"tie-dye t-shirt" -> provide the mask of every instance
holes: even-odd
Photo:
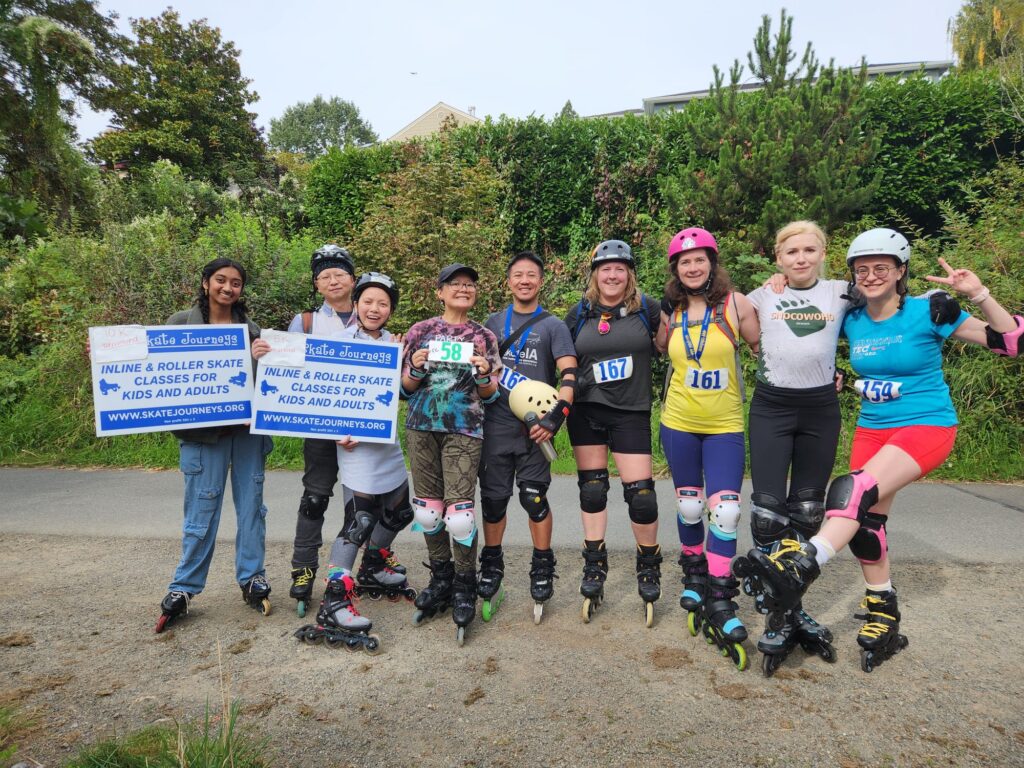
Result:
[[[485,408],[475,383],[475,372],[472,365],[435,361],[426,363],[427,376],[409,399],[405,428],[421,431],[452,433],[482,439]],[[439,316],[414,324],[405,337],[404,373],[408,375],[412,354],[418,349],[426,347],[431,340],[466,342],[473,344],[475,354],[485,357],[490,364],[492,379],[496,380],[501,367],[496,338],[492,332],[472,319],[457,325],[449,324]]]

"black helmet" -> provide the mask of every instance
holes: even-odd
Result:
[[[591,271],[605,263],[614,262],[623,262],[631,269],[635,269],[635,262],[629,245],[621,240],[607,240],[598,244],[592,252]]]
[[[394,311],[398,305],[400,293],[397,285],[391,277],[385,274],[377,272],[368,272],[360,275],[352,292],[352,301],[357,303],[361,294],[366,288],[373,286],[381,288],[389,295],[391,302],[391,310]]]
[[[325,244],[313,252],[310,264],[314,281],[321,271],[330,268],[341,268],[354,277],[355,271],[353,259],[346,249],[333,244]]]

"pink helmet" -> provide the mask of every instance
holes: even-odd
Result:
[[[706,230],[695,227],[691,227],[682,230],[673,237],[668,247],[667,252],[669,263],[678,255],[686,251],[703,248],[710,250],[714,257],[718,255],[718,247],[714,236]]]

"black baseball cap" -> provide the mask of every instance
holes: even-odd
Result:
[[[458,274],[463,273],[469,276],[476,283],[479,279],[479,274],[475,269],[460,263],[453,263],[442,268],[439,274],[437,283],[438,287],[450,281]]]
[[[507,275],[513,266],[519,261],[524,259],[529,260],[536,264],[543,274],[545,267],[544,259],[532,251],[523,251],[514,255],[509,261],[506,270]]]

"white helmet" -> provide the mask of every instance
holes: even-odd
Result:
[[[868,256],[890,256],[896,258],[900,265],[904,265],[909,262],[911,251],[909,243],[903,235],[893,229],[885,228],[875,228],[862,233],[855,238],[849,246],[846,258],[848,266],[852,267],[854,260],[859,257]]]

